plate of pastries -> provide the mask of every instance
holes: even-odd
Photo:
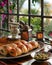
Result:
[[[33,41],[29,41],[29,42],[24,40],[20,40],[10,41],[5,38],[3,38],[1,39],[0,37],[0,59],[13,59],[23,57],[29,55],[33,52],[35,52],[42,49],[44,45],[44,43],[43,42]]]

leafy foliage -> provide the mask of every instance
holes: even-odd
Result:
[[[37,15],[39,11],[35,9],[31,9],[31,14],[33,14]]]
[[[19,8],[20,10],[22,6],[25,1],[26,0],[19,0]]]
[[[20,16],[20,21],[25,21],[23,22],[28,23],[28,18],[24,16],[22,16],[21,18]]]
[[[32,18],[34,17],[31,18],[31,23],[33,26],[33,33],[39,31],[41,31],[41,25],[40,27],[41,21],[41,19],[36,17]]]
[[[39,0],[32,0],[32,3],[41,1]]]
[[[44,30],[46,36],[48,36],[49,32],[52,31],[52,20],[51,22],[45,21],[44,26],[45,24],[44,28],[45,32]]]
[[[35,6],[35,3],[33,2],[40,2],[42,0],[32,0],[33,5]]]
[[[36,17],[32,17],[30,21],[32,26],[33,26],[33,33],[36,33],[37,31],[41,31],[41,25],[40,27],[41,21],[41,19]],[[20,21],[25,21],[23,22],[28,23],[28,18],[23,16],[23,17],[20,18]]]

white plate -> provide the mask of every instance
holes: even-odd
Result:
[[[18,35],[14,38],[12,38],[12,35],[10,35],[9,34],[8,39],[14,40],[13,39],[20,39],[21,37],[22,36]]]

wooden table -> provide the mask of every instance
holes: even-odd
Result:
[[[30,55],[22,58],[9,60],[1,60],[4,61],[6,63],[8,64],[6,65],[52,65],[52,59],[50,59],[45,62],[35,62],[35,59],[32,59],[32,57]]]
[[[2,59],[1,61],[2,61],[9,65],[22,65],[27,62],[33,59],[32,58],[29,54],[28,56],[22,57],[24,58],[14,59],[6,60]]]

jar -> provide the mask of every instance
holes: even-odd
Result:
[[[32,29],[27,29],[29,30],[21,30],[21,39],[23,39],[27,41],[33,40],[32,39]]]
[[[12,37],[12,38],[16,38],[16,35],[18,35],[18,30],[16,25],[12,25],[11,28],[11,32],[10,30]]]

